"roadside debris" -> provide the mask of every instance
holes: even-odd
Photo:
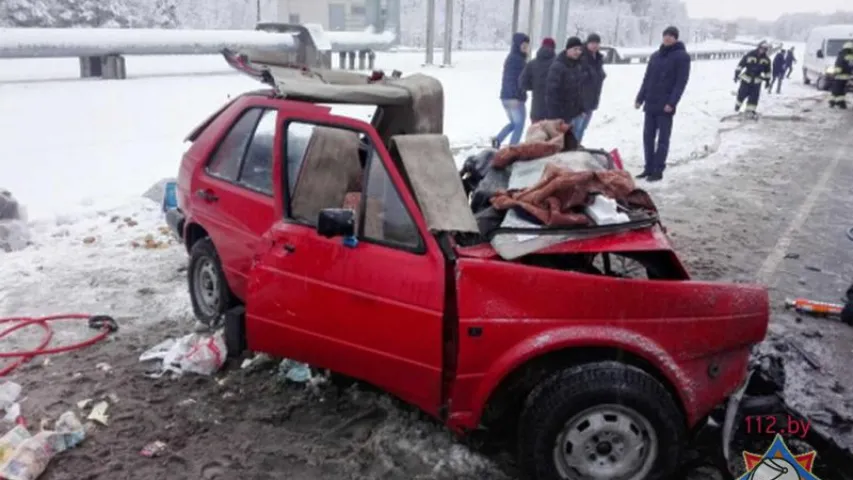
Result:
[[[240,367],[243,370],[249,371],[253,371],[260,368],[265,365],[272,363],[275,360],[269,354],[260,353],[251,358],[248,358],[243,361]]]
[[[309,365],[288,359],[283,359],[279,366],[279,377],[285,380],[288,380],[297,383],[304,383],[308,382],[312,379],[312,375]]]
[[[8,381],[0,382],[0,412],[4,413],[0,420],[6,421],[12,423],[21,423],[21,413],[18,401],[22,388],[19,384]]]
[[[60,453],[76,446],[84,440],[86,435],[85,429],[74,413],[69,411],[61,415],[55,424],[53,430],[43,430],[32,436],[23,426],[17,426],[0,439],[0,478],[8,480],[35,480],[43,473],[51,459]]]
[[[139,358],[140,362],[146,362],[154,360],[161,360],[161,367],[148,375],[156,378],[160,377],[166,373],[171,372],[178,376],[184,373],[194,373],[202,375],[211,375],[220,369],[226,360],[227,352],[223,331],[220,330],[211,334],[199,333],[192,333],[178,339],[168,339],[156,345],[145,352]]]
[[[145,446],[140,452],[141,455],[145,457],[153,458],[161,456],[167,449],[168,447],[166,443],[158,440],[150,443]]]
[[[89,415],[87,416],[87,420],[93,421],[103,426],[108,426],[108,416],[106,412],[109,407],[109,403],[105,401],[101,401],[94,405]]]
[[[786,299],[785,304],[786,309],[794,309],[796,312],[816,316],[823,317],[840,318],[845,305],[817,301],[801,298],[795,299]]]

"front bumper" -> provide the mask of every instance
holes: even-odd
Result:
[[[174,236],[183,242],[185,221],[186,219],[184,214],[178,208],[167,210],[165,214],[167,224]]]

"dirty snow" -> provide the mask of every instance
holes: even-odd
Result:
[[[158,205],[140,196],[162,177],[174,176],[184,148],[182,137],[230,96],[258,86],[249,79],[230,73],[215,57],[129,57],[127,81],[68,80],[76,75],[76,61],[0,60],[0,141],[5,153],[0,169],[2,182],[28,210],[33,245],[20,252],[0,255],[0,316],[45,314],[74,311],[112,314],[120,320],[121,332],[102,353],[81,353],[88,363],[100,354],[134,376],[137,354],[171,334],[182,334],[192,325],[185,270],[186,254],[166,233]],[[728,241],[749,241],[753,218],[737,218],[737,201],[759,211],[768,202],[735,183],[747,155],[768,145],[760,126],[719,120],[733,111],[735,84],[731,82],[735,60],[694,62],[691,80],[676,117],[667,180],[648,188],[661,206],[695,274],[704,278],[749,279],[750,251],[727,252],[728,260],[718,258]],[[460,478],[465,476],[500,478],[492,457],[483,457],[455,442],[443,429],[373,393],[358,396],[347,390],[345,408],[378,408],[381,418],[370,420],[366,459],[352,461],[373,473],[385,472],[376,464],[406,471]],[[377,67],[436,75],[445,84],[445,130],[461,162],[472,147],[482,145],[503,126],[505,115],[497,98],[502,52],[455,52],[453,68],[421,67],[423,53],[380,53]],[[618,147],[629,171],[642,167],[642,113],[634,110],[634,99],[644,65],[610,65],[600,110],[594,115],[585,144],[606,149]],[[101,379],[91,365],[60,356],[45,367],[34,365],[23,370],[30,389],[47,388],[34,381],[43,376],[60,381],[70,368],[83,374],[82,386],[103,383],[111,388],[127,388],[146,398],[149,379]],[[798,129],[818,128],[819,123],[797,122],[791,118],[814,115],[801,106],[821,94],[793,79],[784,84],[782,96],[762,94],[761,111]],[[199,386],[199,399],[215,402],[206,409],[230,411],[223,419],[242,419],[245,412],[230,404],[214,405],[225,394],[215,382]],[[296,434],[282,436],[290,456],[310,464],[313,453]],[[705,238],[690,230],[698,222],[712,233],[734,222],[745,227],[737,236]],[[82,326],[71,323],[57,326],[59,341],[73,341],[92,334]],[[301,409],[329,422],[336,409],[299,404]],[[30,347],[40,338],[36,330],[15,337],[17,347]],[[46,412],[62,398],[42,398],[29,407]],[[254,388],[249,386],[269,379],[250,376],[231,395]],[[173,395],[194,396],[190,385],[167,395],[168,402],[186,400]],[[289,415],[282,421],[296,429],[311,427]],[[336,458],[332,446],[317,447],[321,458]],[[171,410],[150,423],[187,415]],[[52,394],[72,394],[74,386],[69,383]],[[284,403],[301,401],[289,389]],[[719,202],[720,208],[707,215],[709,201]],[[157,382],[157,390],[164,393],[173,384]],[[768,155],[754,161],[780,165]],[[261,386],[254,396],[275,394]],[[191,438],[182,440],[188,452],[194,449]],[[180,71],[192,71],[203,75],[181,76]],[[278,415],[260,409],[252,415]],[[150,409],[135,399],[131,406]],[[85,457],[73,465],[88,465]],[[0,351],[13,348],[7,341]]]

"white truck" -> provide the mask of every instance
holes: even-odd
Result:
[[[821,90],[827,90],[831,87],[832,74],[836,57],[844,43],[853,41],[853,24],[838,24],[836,25],[828,25],[814,28],[808,35],[802,60],[803,80],[806,85],[815,82],[816,87]]]

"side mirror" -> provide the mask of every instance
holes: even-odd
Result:
[[[816,57],[819,58],[824,58],[824,54],[822,49],[819,49],[816,53]]]
[[[338,236],[347,237],[352,237],[355,233],[355,213],[353,209],[331,208],[321,210],[318,216],[317,228],[317,233],[323,237],[330,238]]]

